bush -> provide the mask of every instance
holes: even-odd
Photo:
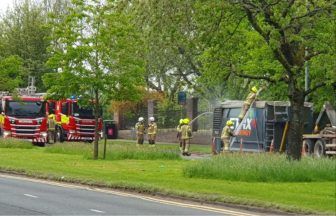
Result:
[[[16,139],[12,138],[8,138],[4,139],[5,138],[0,138],[0,148],[14,148],[29,149],[33,148],[33,146],[32,142],[24,140]]]
[[[299,161],[290,161],[283,155],[253,154],[235,154],[231,155],[227,155],[214,157],[213,158],[195,162],[184,167],[183,172],[184,176],[191,178],[218,179],[237,181],[256,182],[300,182],[323,181],[336,181],[336,176],[335,172],[336,168],[335,161],[327,158],[317,159],[306,157]]]

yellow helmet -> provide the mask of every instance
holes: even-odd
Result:
[[[187,118],[183,120],[184,125],[185,124],[189,124],[190,120]]]
[[[258,90],[256,86],[253,86],[251,89],[252,92],[257,93]]]
[[[234,123],[230,120],[229,119],[226,123],[227,126],[232,126],[233,124]]]
[[[179,124],[183,124],[183,119],[180,119],[179,122]]]

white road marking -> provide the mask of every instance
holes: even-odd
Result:
[[[105,212],[98,210],[94,209],[90,209],[90,211],[100,213],[105,213]]]
[[[39,179],[34,179],[27,177],[17,176],[13,176],[4,174],[0,174],[0,177],[16,179],[29,181],[34,182],[47,184],[57,186],[68,188],[77,189],[83,189],[115,195],[126,197],[131,197],[164,204],[177,206],[202,210],[212,212],[221,213],[238,216],[257,216],[261,214],[254,213],[250,213],[242,211],[220,208],[213,207],[209,206],[193,204],[178,202],[161,199],[150,197],[151,196],[138,195],[130,193],[115,191],[113,189],[109,190],[98,188],[94,188],[89,186],[75,185],[69,183],[57,182],[50,181]],[[90,209],[91,211],[96,209]],[[100,210],[95,210],[98,211]]]
[[[34,198],[38,198],[39,197],[34,195],[28,194],[24,194],[25,196]]]

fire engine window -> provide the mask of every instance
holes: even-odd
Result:
[[[18,117],[41,117],[45,116],[45,104],[44,102],[28,101],[7,101],[5,111],[6,109],[6,115]]]
[[[73,105],[73,115],[76,117],[88,118],[92,118],[94,117],[94,113],[92,107],[82,106],[81,106],[76,102],[74,102]]]
[[[63,102],[62,105],[62,114],[68,115],[68,106],[67,102]]]

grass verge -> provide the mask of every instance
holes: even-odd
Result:
[[[32,176],[57,180],[132,190],[149,193],[158,193],[165,195],[186,197],[204,201],[248,205],[290,211],[298,213],[325,213],[334,214],[335,210],[335,196],[336,186],[334,181],[318,182],[248,182],[211,179],[190,178],[183,175],[183,168],[199,162],[197,161],[183,160],[133,160],[89,160],[80,153],[82,151],[74,151],[70,154],[65,154],[60,152],[54,153],[47,152],[46,148],[34,148],[32,149],[16,149],[4,148],[0,150],[0,170],[10,172],[17,172]],[[116,144],[112,144],[109,147],[112,151]],[[91,145],[87,144],[89,150]],[[163,151],[167,147],[162,147]]]
[[[290,161],[286,159],[285,155],[253,154],[226,154],[228,155],[214,157],[205,160],[201,160],[194,163],[190,164],[183,169],[183,172],[186,177],[193,178],[214,179],[218,179],[234,181],[257,182],[291,182],[336,181],[336,164],[335,160],[324,158],[320,159],[316,159],[309,157],[305,157],[300,161]]]
[[[105,160],[122,160],[126,159],[147,160],[180,160],[181,158],[180,154],[178,150],[172,146],[156,147],[151,147],[143,146],[137,147],[133,145],[122,143],[115,143],[113,144],[109,143],[106,149]],[[44,150],[47,152],[52,153],[66,154],[83,155],[87,159],[92,159],[92,145],[85,143],[59,143],[50,146]],[[99,147],[101,159],[103,156],[103,145],[101,142]]]
[[[33,146],[32,142],[18,139],[10,138],[5,138],[7,139],[1,138],[0,139],[0,148],[14,148],[25,149],[29,149],[33,148]]]

